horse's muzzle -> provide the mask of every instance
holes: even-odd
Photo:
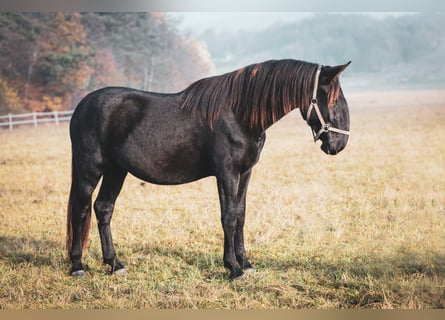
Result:
[[[346,139],[342,139],[339,141],[338,141],[335,143],[323,141],[321,147],[320,147],[322,151],[329,155],[335,155],[342,151],[346,146],[347,142],[347,138]],[[346,140],[346,141],[342,141],[342,140]]]

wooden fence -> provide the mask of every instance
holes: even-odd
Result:
[[[35,128],[41,123],[45,123],[54,122],[57,126],[61,121],[70,121],[73,111],[74,110],[68,111],[62,111],[40,112],[34,112],[26,114],[9,114],[4,116],[0,116],[0,127],[8,127],[11,131],[15,126],[22,125],[27,125],[32,124]]]

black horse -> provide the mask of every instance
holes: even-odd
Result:
[[[119,87],[104,88],[88,94],[78,105],[71,119],[70,130],[72,145],[72,181],[67,214],[67,249],[72,263],[71,276],[84,276],[85,272],[81,261],[82,251],[86,247],[91,217],[92,193],[102,176],[103,180],[94,207],[98,223],[104,263],[109,264],[113,273],[125,273],[126,269],[116,256],[111,234],[110,225],[115,202],[128,172],[141,179],[155,184],[170,185],[186,183],[210,176],[216,177],[221,209],[221,218],[224,234],[224,266],[230,270],[230,279],[235,279],[253,270],[247,258],[244,244],[243,229],[245,221],[246,193],[252,169],[258,160],[265,141],[265,130],[293,109],[300,108],[303,117],[314,132],[314,139],[322,141],[321,149],[328,154],[336,154],[346,147],[349,131],[349,111],[339,83],[339,75],[349,64],[333,67],[292,60],[274,60],[247,66],[233,72],[199,80],[181,92],[173,94],[154,93]]]

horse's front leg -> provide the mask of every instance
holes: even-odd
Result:
[[[230,279],[233,280],[239,278],[243,275],[242,267],[250,265],[245,257],[245,252],[243,243],[242,230],[244,222],[244,217],[245,201],[244,203],[245,197],[239,197],[238,193],[241,180],[242,180],[239,174],[226,174],[218,178],[218,189],[221,208],[221,218],[224,234],[224,266],[230,270]]]
[[[240,180],[238,190],[238,197],[237,202],[240,209],[237,216],[237,221],[234,241],[235,247],[235,252],[236,258],[241,268],[245,272],[250,273],[254,271],[253,267],[248,260],[244,244],[244,227],[245,221],[246,199],[247,190],[251,174],[251,170],[249,170],[240,176]]]

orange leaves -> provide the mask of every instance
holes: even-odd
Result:
[[[154,91],[168,92],[180,90],[196,79],[210,74],[213,66],[209,55],[204,45],[198,41],[181,35],[173,28],[164,13],[96,13],[29,12],[25,13],[0,13],[0,78],[4,80],[20,102],[20,108],[31,111],[36,110],[49,110],[72,109],[79,98],[88,92],[105,86],[116,85],[127,86]],[[13,109],[18,103],[2,103],[1,114]]]

